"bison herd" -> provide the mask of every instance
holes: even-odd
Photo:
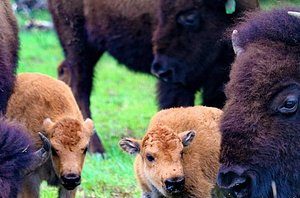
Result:
[[[59,198],[74,198],[81,181],[81,174],[87,149],[93,153],[103,153],[104,149],[91,120],[90,104],[94,67],[105,50],[131,70],[155,75],[158,79],[157,86],[157,102],[160,110],[151,120],[143,139],[125,138],[119,142],[120,147],[129,154],[136,155],[134,166],[136,177],[144,198],[172,197],[223,198],[300,198],[300,143],[300,15],[300,8],[290,7],[261,12],[258,0],[48,0],[48,6],[66,59],[57,67],[60,81],[44,75],[27,73],[16,75],[19,45],[17,24],[9,0],[1,0],[0,5],[0,181],[0,198],[39,197],[39,189],[42,181],[59,188]],[[195,93],[202,91],[203,106],[194,106]]]

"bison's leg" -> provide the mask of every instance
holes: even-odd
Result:
[[[161,109],[165,109],[173,107],[179,107],[183,106],[184,107],[189,106],[193,106],[194,104],[196,90],[192,89],[189,89],[181,85],[177,84],[166,83],[161,81],[159,81],[157,85],[157,99],[159,104],[159,108]]]
[[[83,0],[49,0],[49,9],[52,15],[55,27],[59,37],[59,39],[64,50],[65,59],[58,69],[60,79],[67,83],[71,88],[82,112],[84,117],[91,117],[90,107],[90,96],[92,88],[92,81],[94,66],[103,52],[95,49],[90,46],[87,40],[87,34],[85,30],[85,21],[83,13]],[[91,137],[90,151],[93,152],[104,153],[104,149],[100,140],[96,133]]]
[[[26,176],[23,182],[22,188],[20,193],[19,193],[18,197],[23,198],[39,198],[39,194],[41,181],[38,174],[34,174]]]
[[[59,190],[59,198],[75,198],[76,193],[77,189],[76,189],[69,191],[62,187],[60,187]]]
[[[221,109],[224,106],[226,97],[225,98],[224,90],[224,86],[223,84],[219,85],[220,84],[213,85],[215,84],[211,83],[210,86],[204,86],[203,89],[203,95],[202,93],[203,101],[203,105],[211,107],[216,107]]]

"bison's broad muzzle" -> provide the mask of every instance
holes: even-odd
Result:
[[[228,192],[238,198],[243,198],[252,196],[251,195],[251,187],[254,181],[254,179],[253,175],[250,175],[248,171],[244,168],[239,166],[232,166],[228,167],[224,166],[221,166],[221,167],[218,174],[217,183],[220,188],[227,191]]]
[[[164,55],[156,55],[156,56],[152,64],[151,71],[151,73],[161,80],[168,83],[185,84],[186,84],[185,80],[184,79],[184,74],[183,76],[181,69],[179,73],[178,70],[178,65],[182,64],[184,64],[172,58],[168,57]]]
[[[80,186],[81,180],[81,176],[76,174],[71,174],[73,173],[69,174],[68,174],[61,176],[62,185],[68,190],[72,190],[76,188],[79,184]]]

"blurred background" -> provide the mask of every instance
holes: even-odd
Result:
[[[104,160],[101,156],[92,155],[88,155],[85,165],[82,177],[82,184],[78,192],[77,197],[99,197],[103,198],[116,197],[140,197],[140,193],[134,177],[133,168],[133,162],[134,158],[129,156],[121,151],[118,146],[118,141],[125,136],[137,137],[138,138],[142,137],[152,116],[157,110],[155,102],[155,78],[147,75],[134,73],[129,71],[117,63],[109,54],[105,54],[97,64],[94,87],[98,87],[93,92],[91,100],[92,115],[98,132],[103,142],[107,152]],[[13,0],[13,8],[17,16],[20,28],[20,40],[19,67],[18,72],[40,72],[51,76],[56,77],[56,68],[63,59],[63,54],[56,35],[54,31],[50,16],[47,10],[47,5],[46,0]],[[274,7],[290,5],[300,5],[300,0],[260,0],[263,9],[270,9]],[[41,197],[44,198],[57,197],[57,190],[48,186],[43,182]],[[201,103],[198,96],[197,104]]]

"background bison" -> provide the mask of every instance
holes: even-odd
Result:
[[[224,109],[224,116],[221,122],[221,128],[222,136],[220,161],[222,165],[219,172],[218,183],[223,189],[229,190],[238,197],[265,197],[272,198],[275,191],[278,198],[300,197],[300,174],[299,170],[300,156],[299,132],[300,128],[300,110],[299,106],[300,92],[300,19],[288,15],[288,10],[299,11],[299,8],[289,8],[265,12],[260,12],[249,15],[244,22],[238,25],[233,35],[233,42],[238,55],[233,66],[230,76],[230,81],[225,89],[228,100]]]
[[[246,1],[237,1],[236,11],[232,14],[225,14],[225,1],[217,0],[213,1],[209,0],[197,1],[190,0],[138,1],[130,1],[122,2],[115,0],[111,1],[105,0],[49,0],[49,6],[66,58],[59,67],[59,78],[69,84],[85,117],[90,117],[91,113],[89,109],[92,86],[92,79],[95,65],[101,55],[107,51],[118,60],[133,70],[148,73],[152,72],[161,79],[158,85],[158,100],[161,109],[172,107],[194,105],[195,92],[203,88],[203,97],[204,105],[222,107],[225,99],[223,92],[223,85],[228,79],[229,67],[234,58],[230,43],[221,39],[224,32],[244,10],[258,8],[258,0]],[[98,139],[95,135],[92,139],[92,151],[102,152]],[[151,39],[154,29],[154,49],[156,57],[151,69],[151,64],[153,60]]]

